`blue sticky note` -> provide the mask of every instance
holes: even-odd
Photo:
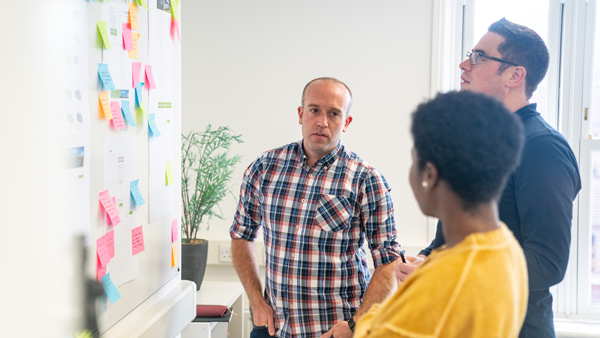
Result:
[[[121,298],[121,296],[118,290],[112,281],[110,277],[110,273],[107,273],[106,275],[101,278],[101,282],[107,295],[109,299],[113,304]]]
[[[131,126],[135,126],[135,122],[130,110],[130,108],[129,101],[125,100],[122,100],[121,103],[121,107],[123,114],[125,117],[128,125]]]
[[[135,87],[136,98],[136,102],[138,107],[141,107],[141,103],[143,102],[142,89],[144,85],[143,81],[139,83],[136,83]]]
[[[133,196],[137,206],[140,206],[146,203],[142,196],[138,186],[139,180],[135,180],[130,182],[130,191],[132,196]]]
[[[153,136],[155,137],[159,137],[161,135],[156,124],[155,119],[155,115],[153,112],[152,114],[148,114],[149,127]]]
[[[112,90],[110,91],[116,90],[107,64],[98,63],[98,73],[103,83],[104,88],[105,92],[107,90]]]

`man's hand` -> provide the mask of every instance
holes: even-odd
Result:
[[[347,321],[339,321],[327,332],[320,337],[321,338],[327,338],[331,337],[338,338],[350,338],[353,336],[353,332],[350,329]]]
[[[275,335],[274,314],[272,307],[263,299],[251,305],[252,311],[253,322],[255,326],[267,326],[269,333],[269,335],[273,336]]]
[[[425,256],[421,255],[416,257],[412,256],[405,256],[407,263],[404,263],[399,259],[395,261],[394,270],[397,282],[398,282],[399,286],[419,265],[423,263]]]

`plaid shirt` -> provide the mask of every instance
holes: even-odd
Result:
[[[390,189],[382,175],[356,155],[339,144],[334,151],[318,160],[312,168],[307,165],[301,141],[264,153],[249,166],[244,174],[237,211],[230,232],[231,237],[251,241],[257,237],[259,228],[263,226],[266,255],[266,300],[273,308],[279,337],[317,337],[326,332],[338,321],[347,320],[353,316],[360,304],[370,279],[366,255],[363,245],[366,239],[371,251],[375,267],[392,262],[399,256],[400,247],[396,239],[393,203],[389,193]]]

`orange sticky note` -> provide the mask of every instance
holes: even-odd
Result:
[[[133,44],[133,50],[130,50],[128,51],[130,60],[131,59],[137,59],[138,57],[138,40],[141,34],[133,32],[131,33]]]
[[[113,118],[110,106],[109,97],[109,91],[102,91],[104,92],[99,92],[99,98],[104,114],[106,120],[110,120]]]
[[[129,18],[131,29],[136,30],[138,30],[138,19],[137,4],[136,4],[132,2],[130,3],[129,4]]]
[[[176,244],[172,246],[171,251],[171,268],[176,267],[178,262],[177,253],[177,244]]]

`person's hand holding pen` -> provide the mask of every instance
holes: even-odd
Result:
[[[422,255],[415,256],[404,256],[404,250],[401,250],[401,259],[395,260],[394,270],[397,281],[399,285],[423,262],[426,256]]]

